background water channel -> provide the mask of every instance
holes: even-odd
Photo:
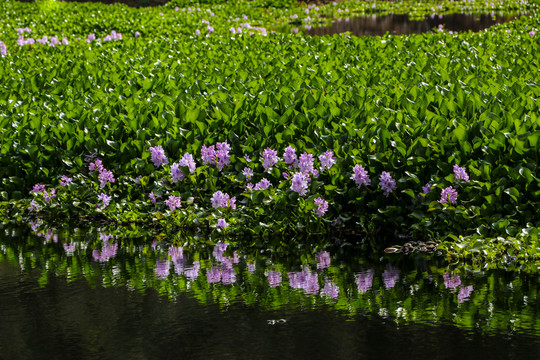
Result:
[[[389,359],[453,359],[457,358],[540,359],[539,275],[525,266],[518,272],[473,269],[465,266],[450,266],[442,261],[418,255],[404,257],[363,253],[346,239],[335,241],[331,247],[315,242],[299,247],[289,238],[274,244],[273,251],[253,246],[242,248],[219,241],[195,237],[167,237],[132,232],[98,229],[48,229],[37,223],[31,226],[2,229],[0,235],[0,359],[349,359],[366,358]],[[171,241],[184,241],[183,247],[169,245]]]

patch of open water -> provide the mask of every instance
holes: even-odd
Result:
[[[498,15],[494,14],[468,14],[434,15],[427,16],[422,20],[418,20],[410,19],[408,15],[392,15],[377,16],[377,15],[363,17],[340,19],[334,19],[331,26],[323,27],[313,27],[309,25],[305,25],[303,29],[307,34],[321,36],[349,32],[353,35],[358,36],[366,35],[377,36],[388,34],[395,35],[417,34],[435,31],[439,29],[443,29],[447,31],[458,32],[470,31],[477,32],[492,26],[510,21],[518,17],[519,14]]]
[[[152,236],[122,235],[101,230],[68,230],[48,229],[33,223],[32,228],[0,229],[0,359],[101,359],[105,358],[274,359],[362,358],[401,359],[505,358],[536,359],[540,357],[540,306],[538,273],[491,270],[481,271],[451,266],[437,259],[417,255],[406,257],[363,253],[345,239],[326,245],[295,246],[294,239],[282,239],[270,249],[243,249],[220,241],[204,246],[208,239],[195,239],[200,245],[173,246]]]

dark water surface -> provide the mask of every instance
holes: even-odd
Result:
[[[305,32],[308,34],[321,36],[350,32],[354,35],[358,36],[367,35],[379,36],[388,33],[395,35],[417,34],[421,33],[430,32],[442,25],[444,30],[456,32],[470,31],[477,32],[492,26],[510,21],[518,17],[518,15],[509,15],[503,16],[492,14],[483,14],[479,15],[467,14],[437,15],[426,16],[423,20],[418,21],[409,19],[409,15],[393,15],[360,17],[347,19],[335,19],[331,26],[325,27],[312,28],[308,26]]]
[[[537,273],[494,270],[485,271],[453,268],[426,257],[394,257],[363,255],[345,241],[336,246],[278,246],[272,251],[241,249],[223,242],[204,247],[187,245],[179,247],[153,237],[107,231],[102,229],[69,231],[43,228],[34,223],[33,231],[18,228],[0,231],[0,359],[376,359],[540,359],[540,301],[538,293],[540,279]]]

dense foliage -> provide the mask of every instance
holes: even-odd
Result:
[[[438,8],[432,2],[343,2],[316,7],[268,8],[257,1],[175,8],[173,3],[165,7],[133,9],[121,5],[73,4],[48,0],[26,5],[8,0],[1,4],[0,40],[5,47],[0,59],[0,191],[3,218],[21,220],[36,215],[109,220],[120,222],[149,222],[201,229],[216,228],[226,232],[272,233],[291,231],[326,232],[345,228],[374,235],[410,234],[439,239],[459,235],[485,237],[509,236],[526,237],[532,249],[537,250],[539,183],[537,174],[539,127],[539,23],[536,5],[520,1],[442,2]],[[342,36],[309,37],[288,32],[273,32],[286,24],[322,24],[328,16],[348,16],[378,12],[446,13],[471,8],[482,11],[525,10],[530,15],[479,33],[450,34],[444,31],[406,36],[362,37]],[[205,162],[201,150],[215,146],[226,151]],[[298,162],[285,160],[288,147],[295,149]],[[154,161],[159,148],[168,161]],[[257,186],[264,177],[272,186]],[[217,202],[217,192],[224,196],[225,202]]]

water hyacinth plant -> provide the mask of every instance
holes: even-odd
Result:
[[[217,219],[226,220],[230,233],[327,232],[344,229],[375,236],[403,234],[436,239],[480,234],[489,237],[537,234],[538,163],[538,88],[530,76],[536,72],[537,35],[529,33],[539,28],[537,4],[520,1],[413,3],[407,2],[356,2],[264,9],[249,3],[191,5],[174,1],[164,7],[136,9],[98,4],[50,3],[47,12],[35,5],[4,1],[0,9],[6,16],[0,24],[0,84],[0,125],[3,129],[0,157],[0,204],[4,221],[35,217],[90,219],[216,230]],[[278,30],[285,24],[322,25],[330,18],[383,12],[428,14],[464,11],[526,10],[530,15],[477,33],[437,31],[424,35],[369,37],[337,36],[313,37]],[[235,207],[212,207],[212,199],[217,191],[235,199]],[[111,198],[107,207],[100,206],[102,193]],[[35,184],[44,184],[46,190],[30,193]],[[100,24],[89,21],[99,15]]]

